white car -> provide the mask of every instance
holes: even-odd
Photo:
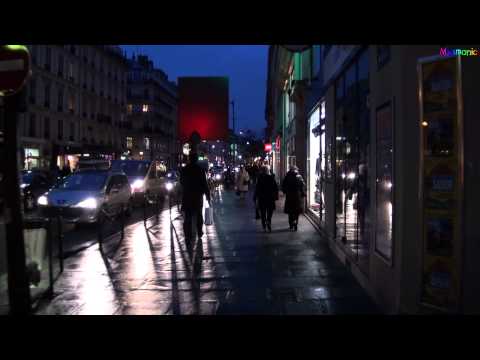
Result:
[[[111,162],[111,169],[114,171],[121,171],[125,173],[132,188],[134,201],[142,203],[145,198],[151,200],[158,199],[166,195],[166,180],[164,175],[158,170],[155,162],[143,160],[115,160]]]
[[[80,170],[67,177],[52,189],[43,195],[39,197],[37,202],[42,212],[47,216],[61,216],[65,221],[73,223],[102,223],[106,216],[114,217],[124,212],[128,217],[131,213],[132,209],[132,191],[126,175],[121,172],[114,172],[106,170]]]

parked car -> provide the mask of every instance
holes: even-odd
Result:
[[[180,185],[180,178],[178,172],[173,170],[168,172],[167,171],[166,180],[164,184],[165,190],[170,194],[175,196],[179,193]]]
[[[78,169],[82,170],[87,169],[89,169],[106,170],[110,168],[110,161],[102,159],[81,158],[80,157],[78,164]]]
[[[143,203],[145,198],[155,200],[164,196],[167,192],[165,185],[166,181],[164,174],[158,170],[155,162],[143,160],[113,160],[111,164],[111,169],[115,171],[121,171],[125,173],[132,188],[133,196],[135,203]]]
[[[72,223],[102,223],[106,216],[116,216],[124,212],[127,216],[131,215],[132,209],[132,194],[130,185],[127,176],[123,173],[118,171],[102,170],[80,170],[66,178],[47,193],[39,197],[38,204],[45,215],[50,216],[60,215],[66,221]]]
[[[54,183],[50,177],[46,172],[38,171],[22,171],[20,180],[21,196],[23,204],[24,211],[31,211],[37,209],[37,202],[38,198],[49,190],[54,184]]]

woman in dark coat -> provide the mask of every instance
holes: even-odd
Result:
[[[257,181],[254,194],[254,200],[258,206],[260,210],[263,229],[266,230],[268,227],[268,231],[271,232],[271,221],[273,213],[275,209],[275,201],[278,200],[278,187],[276,182],[273,176],[269,174],[269,167],[265,164],[261,169]]]
[[[302,177],[298,172],[298,168],[296,166],[292,166],[289,171],[286,175],[283,181],[282,186],[282,190],[286,197],[285,201],[284,212],[289,215],[289,220],[290,230],[298,231],[298,220],[299,216],[303,211],[303,206],[302,202],[304,201],[305,193],[305,184]]]

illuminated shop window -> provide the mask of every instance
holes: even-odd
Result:
[[[143,104],[142,108],[142,112],[148,112],[149,110],[149,106],[147,104]]]
[[[128,149],[132,149],[133,147],[133,138],[131,137],[126,137],[126,145]]]

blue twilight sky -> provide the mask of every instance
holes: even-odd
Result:
[[[154,63],[156,67],[161,69],[168,75],[169,79],[176,82],[178,77],[187,76],[225,76],[229,78],[230,90],[230,100],[235,100],[236,130],[249,128],[255,130],[258,135],[263,135],[263,130],[266,126],[264,113],[265,109],[266,82],[268,46],[260,45],[122,45],[130,58],[133,53],[140,53],[148,55]],[[231,128],[231,107],[229,124]]]

